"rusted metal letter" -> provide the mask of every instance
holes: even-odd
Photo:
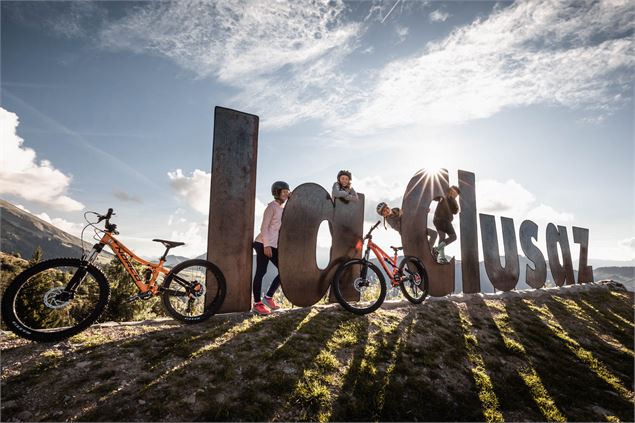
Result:
[[[234,312],[251,310],[252,249],[256,187],[256,173],[259,120],[258,116],[216,106],[215,110],[211,184],[207,259],[217,265],[224,274],[227,284],[227,293],[220,312]],[[205,298],[209,303],[214,298]]]
[[[455,258],[451,259],[449,264],[439,264],[434,260],[426,234],[428,209],[433,198],[440,195],[445,195],[449,187],[449,180],[448,171],[444,169],[438,173],[426,169],[422,169],[414,175],[407,186],[402,205],[402,242],[405,255],[412,255],[420,258],[423,262],[427,271],[430,283],[430,296],[443,296],[454,292],[455,264]]]
[[[538,225],[532,221],[526,220],[522,222],[519,231],[519,235],[521,247],[525,255],[534,265],[535,269],[531,269],[528,263],[526,266],[526,283],[531,287],[536,289],[544,286],[546,280],[547,270],[544,255],[536,245],[532,243],[532,238],[538,241]]]
[[[336,268],[344,261],[350,258],[361,258],[362,251],[359,243],[363,235],[364,211],[364,205],[365,197],[363,193],[358,193],[358,201],[345,202],[340,200],[335,201],[333,214],[332,231],[331,263],[328,265]],[[360,293],[354,288],[353,283],[355,277],[352,275],[353,267],[343,277],[344,284],[340,284],[341,292],[345,298],[358,302]],[[329,299],[330,302],[337,302],[334,292],[330,292]]]
[[[546,239],[549,264],[552,275],[557,286],[561,286],[564,284],[575,284],[573,267],[566,227],[562,226],[557,227],[553,224],[549,223],[546,230]],[[563,264],[560,263],[558,255],[558,243],[562,252]]]
[[[480,278],[478,248],[477,219],[475,188],[475,174],[467,171],[458,170],[459,187],[461,194],[459,198],[460,202],[460,235],[462,278],[463,293],[476,293],[480,292]]]
[[[295,188],[291,197],[286,204],[282,219],[278,245],[279,261],[279,270],[282,288],[285,295],[294,305],[303,307],[315,304],[324,296],[332,280],[338,265],[348,257],[361,257],[361,250],[356,249],[357,241],[362,238],[363,220],[363,195],[359,195],[359,201],[346,203],[341,202],[333,203],[329,194],[323,187],[314,183],[305,183]],[[323,270],[318,269],[316,261],[317,236],[320,224],[324,220],[328,221],[332,237],[332,245],[329,265]]]
[[[590,282],[594,281],[592,266],[587,266],[588,255],[589,233],[588,229],[573,226],[572,230],[574,242],[580,244],[578,279],[578,284]]]
[[[519,279],[519,263],[513,219],[504,217],[501,217],[505,259],[505,268],[501,265],[495,220],[494,216],[485,214],[479,214],[485,266],[486,272],[494,287],[499,290],[508,291],[515,287]]]

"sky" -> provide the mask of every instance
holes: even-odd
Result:
[[[500,242],[500,216],[513,217],[517,232],[524,218],[539,224],[538,246],[545,254],[545,230],[549,222],[567,227],[574,260],[579,255],[570,227],[577,226],[590,229],[589,257],[598,260],[635,260],[634,138],[633,93],[635,5],[628,1],[354,1],[265,1],[153,2],[1,2],[0,125],[1,142],[0,197],[77,236],[83,228],[83,212],[115,209],[121,240],[145,257],[158,257],[163,251],[151,238],[174,239],[188,243],[172,253],[192,257],[206,251],[214,106],[218,105],[260,115],[256,211],[256,233],[274,180],[286,180],[293,187],[313,181],[329,190],[340,168],[352,171],[354,188],[366,196],[365,229],[376,222],[375,206],[380,200],[399,208],[409,179],[421,168],[448,168],[451,183],[457,183],[457,169],[475,172],[478,212],[496,215]],[[400,243],[397,232],[380,229],[374,240],[380,245]],[[324,251],[331,245],[327,230],[320,230],[317,250]],[[459,242],[448,247],[447,254],[459,256]]]

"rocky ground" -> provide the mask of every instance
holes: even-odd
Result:
[[[100,325],[59,344],[35,344],[4,332],[0,337],[2,352],[1,421],[118,421],[269,420],[360,421],[383,420],[408,421],[633,421],[633,293],[620,291],[618,285],[591,284],[580,286],[493,295],[450,296],[413,306],[403,302],[389,304],[378,312],[362,317],[349,314],[336,305],[287,310],[264,318],[247,313],[217,316],[200,325],[182,326],[170,320]]]

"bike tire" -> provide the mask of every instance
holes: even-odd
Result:
[[[334,278],[332,284],[333,291],[338,301],[346,310],[355,314],[362,315],[373,312],[381,306],[385,299],[387,290],[384,276],[377,266],[370,262],[360,259],[353,259],[345,262],[340,265],[337,270]],[[367,266],[367,271],[372,271],[377,279],[380,291],[376,300],[370,301],[368,306],[359,306],[346,299],[342,293],[341,284],[343,283],[342,278],[349,269],[354,265]],[[369,279],[367,274],[366,279]]]
[[[99,289],[97,293],[88,291],[86,278],[78,288],[84,287],[85,294],[79,290],[65,305],[57,307],[51,307],[45,302],[52,297],[51,291],[58,290],[66,283],[56,279],[64,276],[67,271],[60,274],[53,273],[56,268],[79,268],[87,263],[77,258],[56,258],[38,263],[26,269],[15,277],[5,291],[2,299],[1,312],[3,320],[9,329],[17,335],[26,339],[38,342],[57,342],[74,335],[84,330],[97,320],[108,303],[110,296],[110,288],[106,278],[98,268],[91,264],[86,267],[86,271],[94,280],[95,284],[90,284]],[[37,328],[33,327],[36,317],[46,321],[40,312],[29,316],[29,310],[34,311],[33,307],[38,307],[45,312],[57,313],[59,318],[69,319],[70,326],[64,326],[57,330],[45,327]],[[35,287],[30,289],[43,291],[46,287],[59,283],[58,287],[51,288],[45,293],[40,304],[39,295],[28,296],[29,289],[26,285],[32,281]],[[93,308],[89,307],[84,317],[82,298],[86,297],[94,298],[96,302]],[[80,312],[78,322],[73,324],[71,314]],[[32,303],[23,303],[27,299],[33,299]],[[72,310],[67,307],[72,303],[75,308]],[[65,309],[67,311],[57,312],[52,310]],[[24,289],[24,301],[20,295]],[[28,319],[34,320],[31,324],[27,323]],[[34,279],[41,276],[41,281]]]
[[[413,256],[407,256],[401,261],[399,268],[400,275],[409,274],[409,279],[405,281],[403,277],[399,282],[399,285],[404,296],[411,302],[415,304],[419,304],[423,302],[429,293],[429,282],[427,272],[424,266],[419,259]],[[416,274],[411,270],[416,268]],[[419,275],[418,279],[414,276]],[[416,279],[413,282],[412,278]]]
[[[183,323],[192,324],[201,322],[209,318],[217,312],[223,303],[226,295],[226,282],[223,273],[215,264],[203,259],[193,259],[184,261],[173,268],[165,278],[162,287],[162,301],[165,309],[173,318]],[[202,277],[206,278],[205,291],[200,297],[192,297],[188,289],[182,286],[178,287],[178,278],[192,277],[193,275],[197,277]],[[178,299],[182,301],[182,297],[188,296],[188,302],[193,298],[204,303],[197,305],[200,313],[193,315],[184,314],[182,310],[178,309],[172,301]],[[208,304],[203,304],[206,302],[207,290],[211,284],[213,292],[213,300]],[[191,271],[191,274],[187,272],[197,267],[204,268],[206,272],[203,276],[202,270]],[[214,278],[212,283],[210,284],[209,276]]]

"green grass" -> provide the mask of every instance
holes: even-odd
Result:
[[[359,317],[345,312],[339,306],[297,309],[263,318],[245,314],[217,316],[200,325],[186,326],[163,324],[92,329],[58,345],[36,345],[11,337],[2,337],[2,416],[7,422],[26,409],[33,414],[33,420],[106,421],[192,421],[196,420],[291,421],[633,421],[633,295],[594,289],[589,291],[533,296],[514,295],[485,300],[477,296],[462,302],[434,301]]]

